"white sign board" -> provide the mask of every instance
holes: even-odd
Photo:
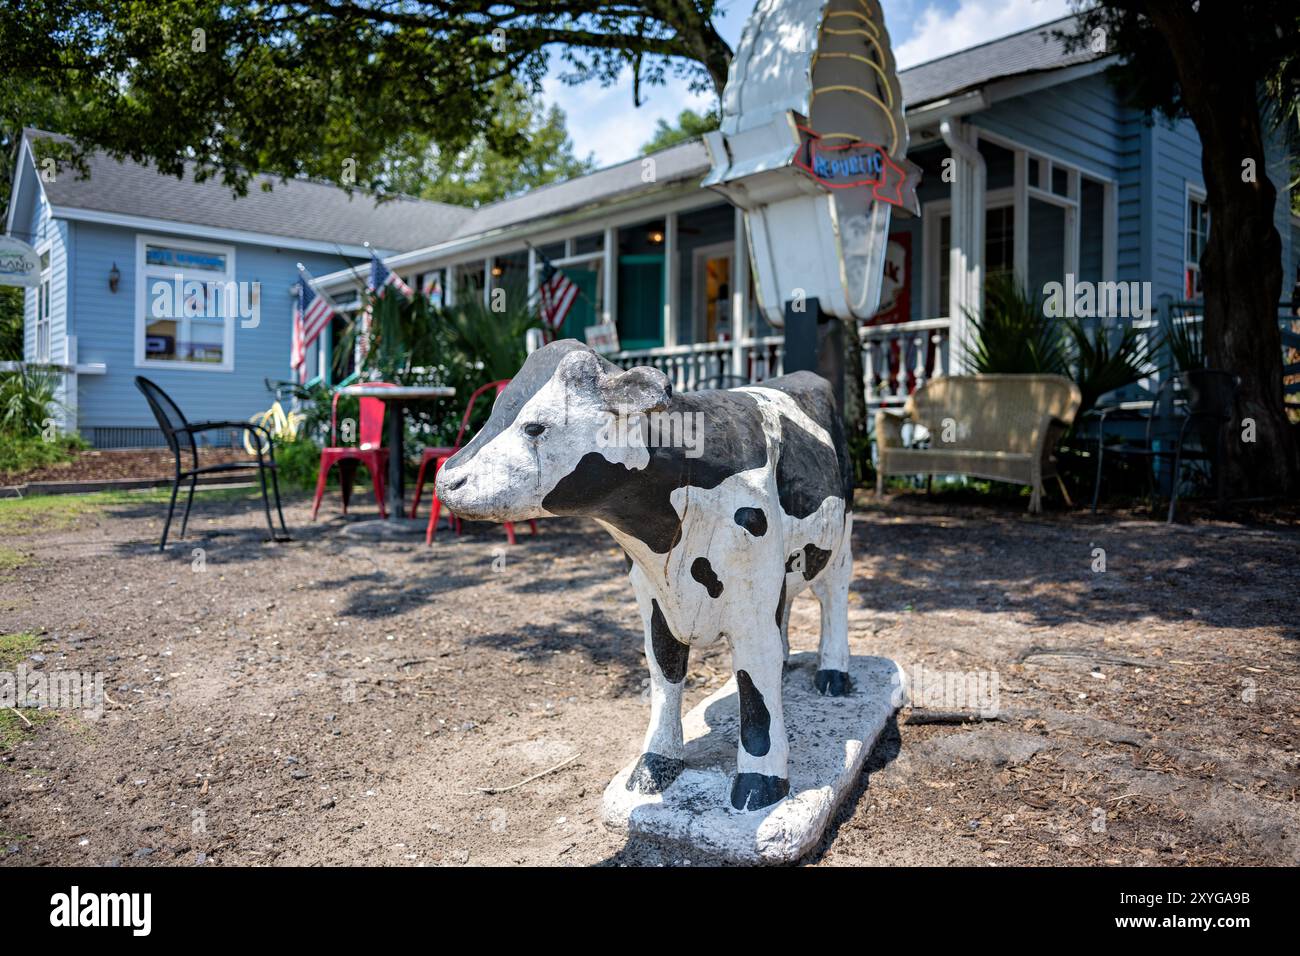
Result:
[[[40,283],[40,258],[35,249],[26,243],[9,236],[0,236],[0,285],[38,287]]]
[[[908,134],[902,97],[879,0],[759,0],[742,34],[723,95],[721,128],[705,136],[713,167],[702,184],[721,192],[744,212],[759,303],[771,325],[784,326],[784,303],[817,297],[822,310],[838,317],[867,319],[877,311],[892,208],[920,213],[915,193],[920,171],[907,160]]]
[[[611,321],[586,327],[584,334],[587,345],[599,354],[611,354],[620,350],[619,338],[616,326]]]

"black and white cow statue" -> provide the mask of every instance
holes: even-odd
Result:
[[[533,517],[586,515],[598,521],[624,550],[644,626],[651,685],[651,722],[629,788],[644,793],[662,793],[684,768],[681,702],[689,649],[723,639],[731,648],[740,704],[740,742],[730,801],[737,810],[754,810],[778,802],[788,794],[788,747],[781,697],[790,601],[808,586],[821,602],[821,634],[816,689],[825,695],[850,693],[847,605],[852,563],[850,545],[852,472],[839,416],[827,381],[803,371],[734,390],[674,394],[665,375],[649,366],[623,371],[572,339],[537,349],[496,401],[487,425],[439,471],[435,490],[446,507],[463,518],[516,522]]]

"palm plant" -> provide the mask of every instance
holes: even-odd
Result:
[[[1066,323],[1071,342],[1073,377],[1081,392],[1081,404],[1076,420],[1094,407],[1101,396],[1139,381],[1148,374],[1152,350],[1138,330],[1129,325],[1123,329],[1118,342],[1112,348],[1112,338],[1106,329],[1098,327],[1095,334],[1090,336],[1084,324],[1076,319]]]
[[[15,438],[33,437],[42,433],[51,409],[58,405],[57,397],[58,377],[55,373],[21,364],[16,370],[0,373],[0,433]]]
[[[1069,374],[1069,354],[1066,340],[1059,325],[1045,315],[1039,303],[1026,292],[1013,276],[1006,274],[989,275],[985,285],[983,310],[964,310],[974,334],[967,348],[967,363],[974,372],[982,374]]]
[[[1187,317],[1172,317],[1166,335],[1166,339],[1176,370],[1184,372],[1197,371],[1205,368],[1205,359],[1202,332],[1202,322],[1191,322]]]

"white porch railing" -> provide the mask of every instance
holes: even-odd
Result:
[[[910,393],[930,379],[945,374],[949,363],[949,318],[862,327],[859,331],[863,348],[865,393],[870,407],[901,405]],[[689,391],[701,387],[718,387],[722,376],[734,376],[752,383],[783,374],[784,338],[780,334],[741,341],[739,367],[735,365],[732,343],[704,343],[621,351],[610,356],[610,360],[624,369],[647,364],[665,373],[677,391]]]
[[[865,395],[869,409],[902,404],[910,393],[930,379],[946,374],[949,361],[949,341],[950,321],[947,317],[933,319],[860,327],[859,332],[863,350]]]
[[[783,335],[741,340],[739,347],[740,360],[738,367],[735,362],[735,350],[732,343],[702,343],[620,351],[609,356],[610,361],[623,368],[647,365],[658,369],[664,373],[677,391],[690,391],[700,387],[731,386],[737,382],[720,382],[721,376],[732,376],[754,383],[783,374]]]

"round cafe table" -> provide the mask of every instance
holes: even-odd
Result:
[[[405,518],[404,497],[404,430],[406,405],[409,401],[437,398],[449,398],[455,395],[454,387],[427,385],[393,386],[359,383],[338,388],[339,395],[376,398],[388,402],[388,413],[386,417],[387,443],[389,449],[386,500],[387,520],[359,522],[348,526],[348,533],[381,536],[399,534],[424,533],[426,523]]]

